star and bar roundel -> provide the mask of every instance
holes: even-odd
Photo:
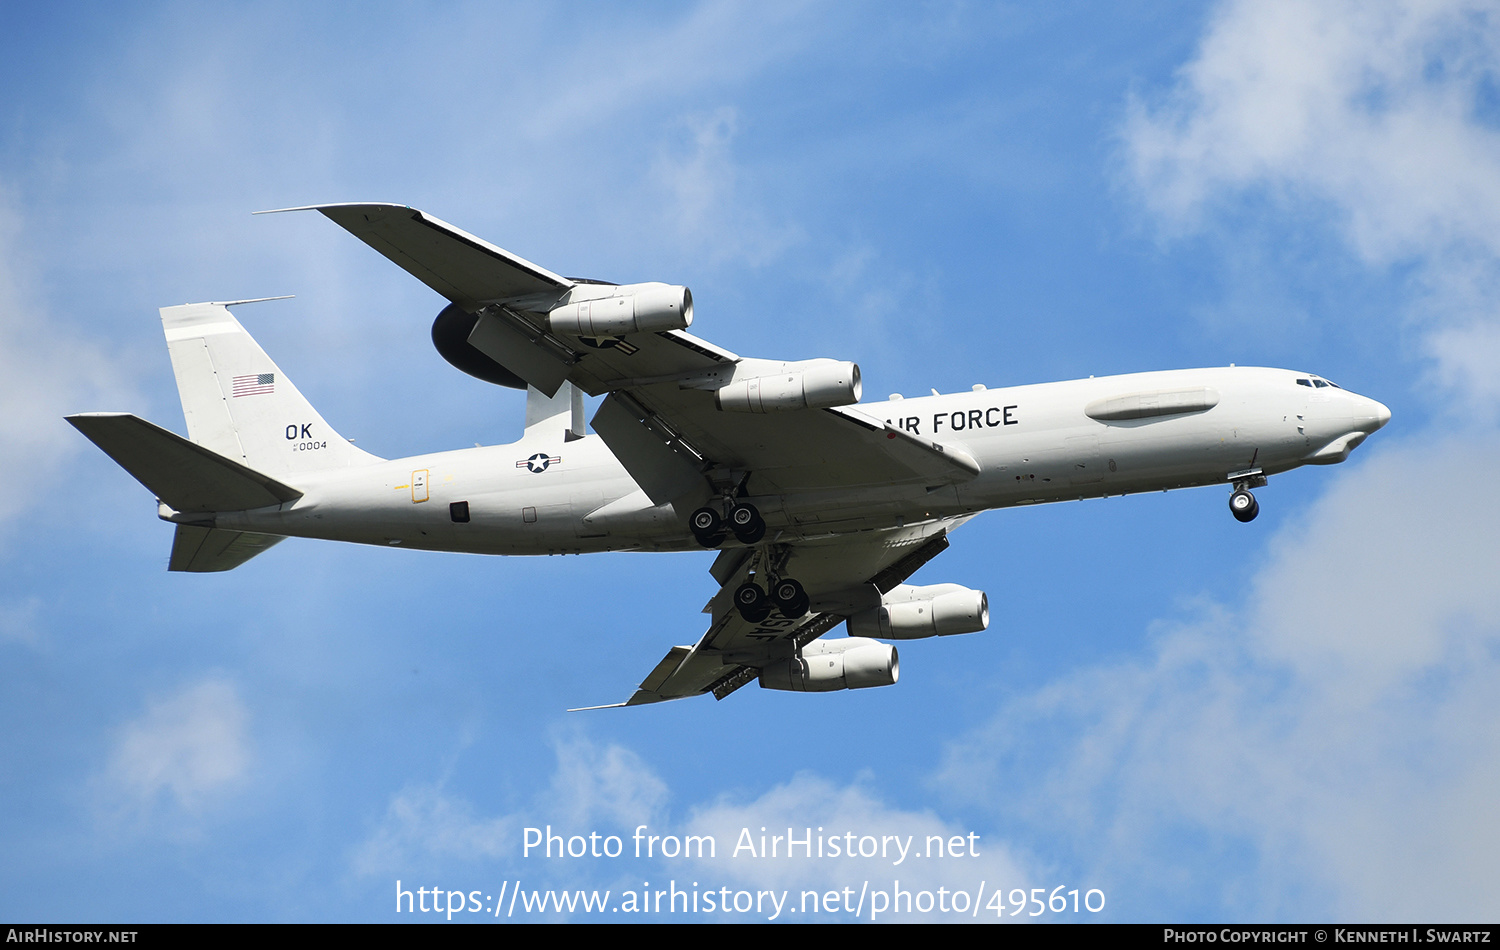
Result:
[[[536,453],[528,458],[515,463],[517,468],[526,468],[533,473],[540,473],[546,471],[549,465],[561,463],[562,457],[549,456],[545,453]]]

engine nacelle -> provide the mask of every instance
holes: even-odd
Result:
[[[989,621],[987,597],[985,592],[969,589],[953,583],[925,586],[899,585],[883,597],[881,606],[850,617],[846,624],[851,637],[877,637],[885,639],[917,639],[975,632],[987,629]]]
[[[899,679],[899,659],[895,646],[866,639],[853,637],[829,641],[818,640],[803,646],[800,657],[775,662],[763,668],[760,677],[761,688],[807,692],[818,692],[892,685]]]
[[[854,362],[827,359],[815,359],[786,364],[782,373],[738,380],[716,390],[717,407],[724,411],[763,413],[779,410],[834,407],[858,403],[861,392],[860,370]]]
[[[686,287],[650,282],[610,288],[612,292],[609,296],[567,303],[548,312],[548,327],[552,332],[585,337],[609,337],[640,333],[685,329],[692,323],[693,309],[691,291]]]

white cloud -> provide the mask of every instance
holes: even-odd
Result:
[[[149,812],[165,797],[183,811],[198,811],[214,799],[237,790],[251,765],[247,711],[232,683],[210,677],[168,699],[151,701],[143,715],[124,726],[117,742],[106,775],[110,787],[140,812]]]
[[[676,20],[654,17],[641,24],[623,23],[575,35],[533,91],[538,105],[522,126],[538,139],[586,130],[647,105],[656,104],[718,85],[733,85],[782,58],[806,48],[817,23],[808,24],[813,7],[766,4],[750,7],[725,3],[701,3]]]
[[[504,857],[513,847],[519,825],[513,817],[483,818],[475,816],[473,806],[465,800],[446,794],[442,785],[410,785],[393,797],[382,820],[370,837],[355,852],[352,863],[355,872],[362,875],[415,873],[435,859],[469,860]]]
[[[675,819],[669,810],[670,787],[634,752],[617,744],[600,745],[573,731],[554,740],[557,767],[544,791],[525,807],[494,817],[479,816],[471,803],[446,791],[446,782],[409,786],[394,797],[376,830],[355,850],[351,866],[360,875],[392,874],[405,879],[431,868],[451,867],[452,862],[499,861],[533,887],[611,887],[618,900],[647,880],[666,887],[786,892],[785,914],[795,920],[802,913],[803,891],[840,892],[839,909],[819,908],[820,916],[851,917],[842,906],[845,889],[893,894],[898,886],[916,902],[943,900],[948,917],[975,918],[972,896],[962,898],[963,913],[956,914],[947,896],[960,889],[971,895],[983,885],[978,918],[994,920],[994,890],[1041,886],[1043,877],[1020,862],[1011,848],[987,834],[946,821],[931,812],[906,810],[886,804],[865,778],[846,785],[806,772],[753,798],[725,797],[688,809],[686,819]],[[528,828],[545,829],[566,841],[596,833],[602,839],[614,834],[622,844],[622,860],[522,857],[523,836]],[[837,848],[859,848],[866,856],[846,857],[809,857],[801,851],[789,860],[784,840],[789,828],[797,840],[838,839]],[[681,844],[689,836],[712,836],[715,846],[702,856]],[[784,836],[772,858],[762,854],[762,833]],[[937,919],[946,915],[922,906],[919,913],[902,912],[899,919]],[[655,835],[650,853],[636,854],[635,832],[642,826],[643,841]],[[657,841],[673,839],[665,858]],[[753,838],[755,853],[736,846]],[[959,839],[962,855],[945,853]],[[868,899],[860,916],[869,920],[871,907]]]
[[[1130,178],[1147,206],[1170,232],[1203,228],[1233,200],[1248,196],[1269,197],[1281,215],[1329,220],[1366,264],[1384,266],[1414,262],[1425,300],[1411,310],[1412,319],[1431,328],[1426,350],[1437,362],[1436,376],[1468,399],[1470,408],[1500,408],[1500,391],[1494,384],[1500,309],[1491,290],[1500,278],[1500,127],[1495,117],[1494,78],[1500,66],[1500,19],[1489,4],[1464,0],[1306,3],[1295,0],[1233,0],[1213,18],[1196,57],[1181,70],[1172,92],[1153,103],[1133,101],[1123,133]]]
[[[739,167],[733,157],[732,144],[738,129],[738,114],[732,107],[721,107],[707,114],[690,116],[680,120],[687,139],[675,149],[663,149],[653,169],[659,188],[669,197],[660,210],[665,225],[679,235],[684,244],[697,247],[712,247],[716,260],[736,259],[750,266],[761,266],[775,258],[799,238],[795,228],[771,226],[761,211],[741,193]]]
[[[64,414],[98,408],[97,402],[107,393],[119,394],[121,374],[98,346],[59,326],[36,300],[24,239],[24,223],[0,189],[0,457],[15,462],[22,461],[31,482],[42,481],[65,458],[83,448],[86,443],[63,419]],[[27,492],[0,493],[0,524],[18,514],[35,496]]]
[[[519,859],[524,828],[555,824],[557,833],[567,836],[595,828],[629,829],[653,822],[662,812],[668,793],[666,785],[631,751],[618,745],[599,746],[575,732],[553,740],[558,765],[548,785],[531,807],[493,817],[480,817],[471,801],[447,792],[447,777],[433,784],[412,784],[393,797],[384,816],[369,838],[356,849],[352,862],[355,872],[364,875],[382,873],[409,874],[432,864],[435,859]]]
[[[1220,189],[1273,188],[1293,197],[1333,202],[1345,216],[1353,243],[1371,260],[1383,262],[1450,244],[1471,244],[1500,253],[1500,131],[1475,118],[1475,99],[1500,55],[1500,22],[1489,16],[1487,5],[1469,2],[1307,3],[1292,0],[1227,3],[1213,21],[1196,58],[1182,69],[1174,93],[1157,108],[1136,103],[1125,128],[1132,170],[1155,209],[1171,218],[1201,212]]]
[[[997,913],[984,910],[996,889],[1028,888],[1044,884],[1039,875],[1024,865],[1003,841],[944,820],[930,811],[907,811],[886,804],[866,780],[845,785],[805,772],[751,800],[740,801],[727,797],[694,811],[683,830],[685,834],[712,835],[720,850],[716,860],[699,862],[702,874],[715,874],[746,888],[786,890],[801,915],[804,891],[823,893],[850,888],[850,898],[865,886],[892,896],[898,887],[907,892],[965,891],[963,912],[895,913],[888,920],[974,918],[972,895],[983,885],[978,919],[994,921]],[[771,836],[783,835],[778,858],[765,856]],[[822,838],[826,857],[805,857],[808,839],[816,856]],[[796,857],[787,858],[786,838],[798,841]],[[962,847],[954,854],[946,849],[958,838]],[[833,857],[829,840],[835,840],[841,856]],[[867,899],[861,918],[869,919],[871,906]],[[846,855],[849,848],[862,849],[856,857]]]
[[[1147,660],[1085,671],[1012,703],[983,728],[951,747],[939,785],[974,802],[1005,801],[1004,812],[1072,847],[1080,864],[1113,886],[1158,889],[1143,905],[1173,913],[1172,883],[1193,877],[1217,900],[1217,916],[1255,919],[1484,920],[1500,912],[1500,826],[1494,821],[1492,792],[1500,772],[1500,606],[1500,508],[1491,501],[1487,473],[1500,463],[1500,445],[1429,443],[1382,455],[1338,482],[1308,519],[1282,529],[1243,609],[1206,608],[1202,617],[1168,627]]]
[[[1439,382],[1467,397],[1464,408],[1483,412],[1485,408],[1500,405],[1500,334],[1500,319],[1487,321],[1482,314],[1476,314],[1451,325],[1436,329],[1427,337],[1426,348],[1437,362],[1436,372]]]
[[[602,748],[576,733],[553,742],[558,762],[544,806],[548,814],[556,815],[576,828],[600,822],[624,828],[649,823],[664,811],[669,795],[668,787],[635,752],[614,743]]]

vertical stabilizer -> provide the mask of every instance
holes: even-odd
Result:
[[[202,303],[161,308],[160,313],[191,441],[263,473],[276,475],[366,464],[380,459],[355,447],[331,428],[231,314],[226,303]]]

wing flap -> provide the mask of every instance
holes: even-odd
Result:
[[[547,338],[524,331],[519,321],[488,309],[478,317],[468,338],[469,344],[549,397],[554,396],[569,375],[569,365],[546,345]]]
[[[672,434],[652,428],[650,417],[629,397],[616,393],[604,399],[592,420],[592,426],[620,462],[655,505],[661,505],[696,489],[704,490],[707,484],[702,474],[700,461],[694,459],[673,441]]]
[[[702,694],[712,688],[715,682],[723,678],[726,672],[724,663],[717,657],[698,654],[693,647],[675,646],[663,659],[624,705],[639,705],[674,700]]]

